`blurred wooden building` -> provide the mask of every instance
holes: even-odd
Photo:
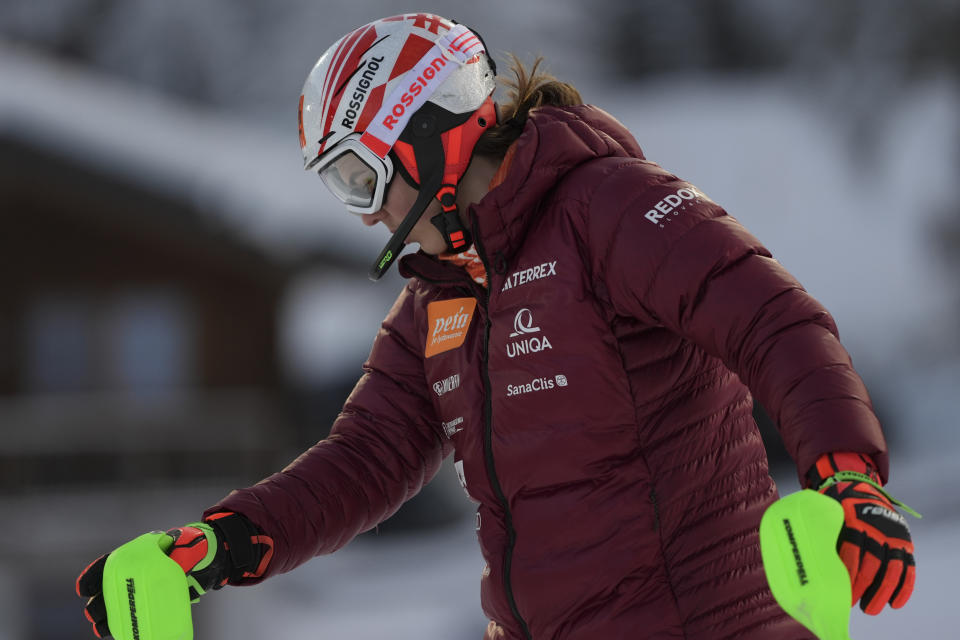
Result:
[[[276,262],[221,226],[192,203],[52,152],[6,136],[0,138],[0,421],[0,490],[77,483],[147,482],[175,477],[186,467],[192,480],[199,474],[248,480],[252,471],[272,468],[292,435],[280,403],[283,388],[278,360],[278,306],[294,267]]]

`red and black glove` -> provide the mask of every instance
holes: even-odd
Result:
[[[837,544],[837,550],[850,575],[852,586],[852,605],[860,600],[860,608],[867,614],[878,615],[888,601],[894,609],[904,606],[912,594],[915,578],[914,547],[905,518],[894,509],[894,504],[918,515],[884,491],[875,465],[868,455],[842,452],[822,455],[808,474],[809,486],[839,501],[844,511],[844,522]]]

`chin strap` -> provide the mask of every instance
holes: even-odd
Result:
[[[418,194],[417,200],[382,250],[368,272],[368,277],[374,281],[379,280],[400,255],[403,249],[405,240],[433,198],[426,189]]]
[[[436,198],[440,203],[442,211],[431,218],[431,222],[441,233],[445,240],[448,253],[459,253],[470,247],[474,242],[467,228],[461,221],[456,203],[459,182],[467,170],[472,160],[474,149],[479,139],[487,129],[495,125],[497,121],[497,110],[492,97],[488,97],[480,107],[462,124],[444,132],[441,136],[444,155],[443,185],[436,193]]]
[[[437,200],[441,203],[442,211],[431,218],[431,222],[442,234],[446,243],[447,253],[459,253],[472,246],[472,236],[463,224],[459,215],[459,210],[456,204],[457,185],[443,185],[437,195]]]
[[[415,113],[390,152],[396,170],[406,182],[419,191],[417,199],[370,269],[369,276],[372,280],[378,280],[398,258],[408,235],[434,198],[441,204],[441,212],[429,219],[445,239],[447,253],[460,253],[472,244],[471,235],[460,219],[456,202],[459,182],[470,164],[475,146],[483,132],[496,124],[496,109],[492,97],[488,97],[477,111],[466,114],[454,114],[428,101]]]

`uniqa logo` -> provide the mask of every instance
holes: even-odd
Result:
[[[508,357],[512,358],[530,353],[534,353],[553,348],[546,336],[531,336],[515,342],[507,342],[506,349]],[[513,338],[521,337],[526,335],[539,333],[541,329],[534,325],[532,313],[527,307],[517,313],[514,320],[514,331],[508,337]]]
[[[541,328],[533,326],[532,312],[527,308],[522,308],[516,315],[514,321],[514,332],[508,336],[512,338],[527,334],[539,332]]]

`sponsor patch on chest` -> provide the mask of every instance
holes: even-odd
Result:
[[[530,268],[520,270],[513,273],[506,277],[501,292],[506,291],[515,287],[549,277],[557,275],[556,266],[558,261],[549,261]]]
[[[427,307],[428,321],[425,354],[426,358],[463,346],[473,317],[477,302],[474,297],[445,300],[429,303]]]

